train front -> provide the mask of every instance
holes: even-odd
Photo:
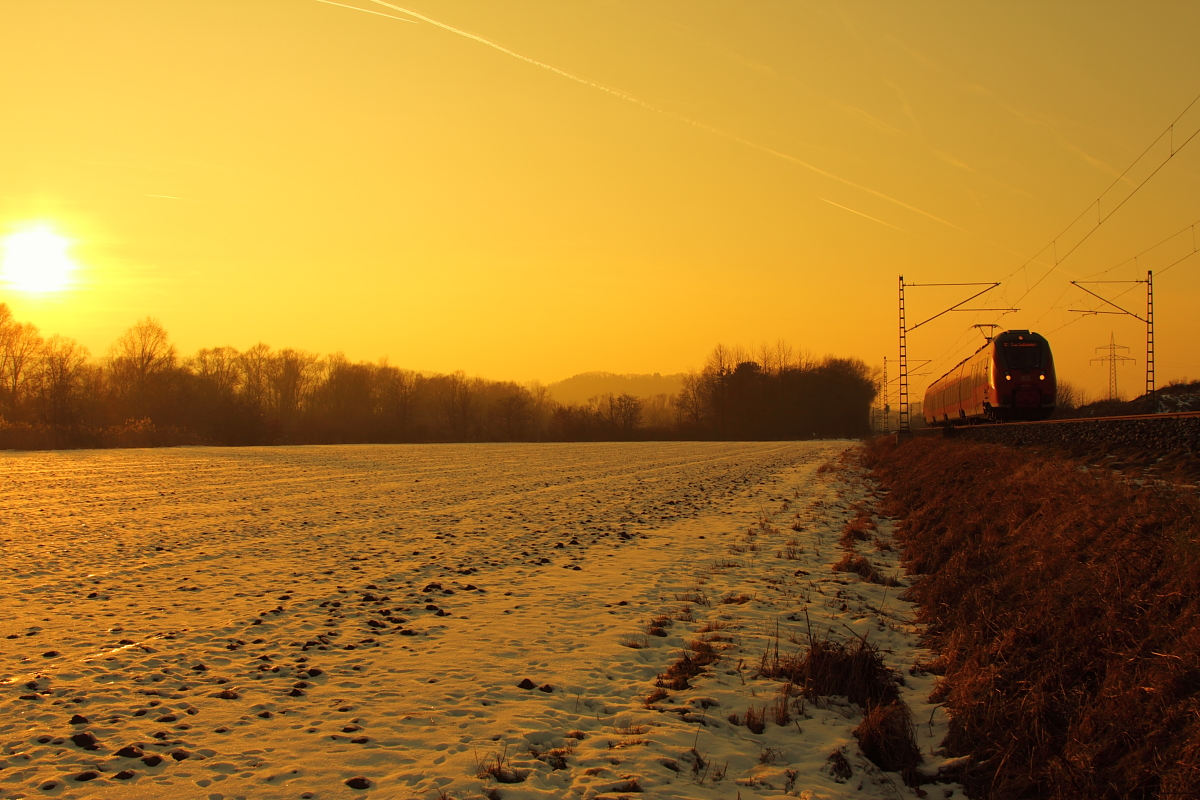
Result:
[[[1052,355],[1048,341],[1039,334],[1024,330],[1010,330],[1000,334],[994,338],[993,376],[995,391],[990,416],[1000,420],[1040,420],[1048,418],[1054,411],[1056,400],[1056,383]]]

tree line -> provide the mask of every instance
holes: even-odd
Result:
[[[702,369],[686,376],[681,393],[644,398],[626,394],[597,395],[584,404],[554,402],[544,386],[466,377],[463,373],[425,374],[380,362],[352,362],[340,353],[324,356],[289,348],[274,350],[261,343],[241,352],[231,347],[204,348],[182,359],[159,321],[146,317],[123,333],[100,359],[74,340],[56,335],[44,338],[34,325],[16,321],[7,306],[0,303],[0,448],[21,449],[199,444],[232,445],[435,442],[636,440],[643,439],[780,439],[865,436],[876,385],[866,364],[854,359],[800,357],[783,344],[754,353],[722,346],[715,348]]]

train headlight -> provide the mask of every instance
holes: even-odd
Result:
[[[1011,374],[1009,373],[1005,373],[1005,380],[1007,381],[1011,380]]]

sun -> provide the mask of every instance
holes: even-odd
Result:
[[[54,232],[48,225],[40,225],[8,235],[3,241],[3,254],[0,258],[0,279],[18,291],[34,293],[46,293],[63,291],[71,284],[71,274],[76,266],[68,254],[72,241]]]

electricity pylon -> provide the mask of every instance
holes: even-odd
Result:
[[[1115,336],[1110,331],[1110,344],[1096,348],[1096,352],[1107,351],[1108,355],[1091,359],[1092,363],[1099,362],[1109,362],[1109,380],[1108,401],[1118,400],[1117,367],[1118,362],[1132,362],[1136,363],[1135,359],[1130,358],[1123,355],[1118,355],[1117,350],[1130,350],[1127,346],[1115,345]]]

